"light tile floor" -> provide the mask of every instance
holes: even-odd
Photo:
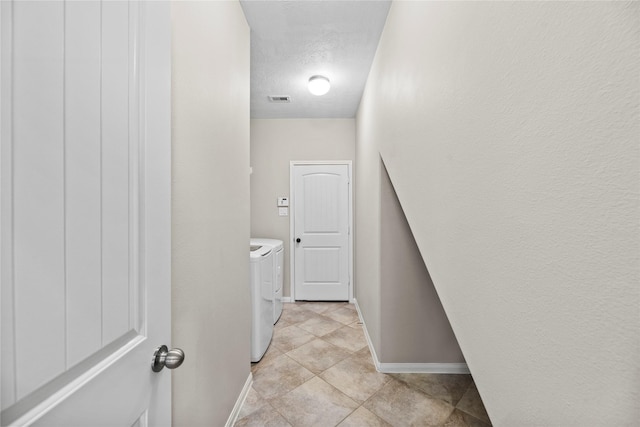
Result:
[[[351,427],[396,426],[486,427],[491,425],[471,375],[421,374],[383,374],[376,371],[354,306],[347,303],[299,302],[284,305],[283,313],[275,328],[272,343],[260,362],[252,364],[253,385],[242,408],[235,426]]]

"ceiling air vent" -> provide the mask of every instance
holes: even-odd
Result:
[[[290,96],[268,96],[270,102],[277,103],[289,103],[292,101],[291,100]]]

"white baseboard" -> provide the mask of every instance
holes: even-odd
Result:
[[[354,304],[358,314],[359,319],[362,324],[362,326],[369,349],[377,371],[382,372],[380,369],[380,363],[378,358],[374,347],[367,329],[366,324],[362,315],[360,308],[356,299],[355,298],[351,301]]]
[[[383,373],[421,373],[444,374],[471,374],[466,363],[379,363],[377,369]]]
[[[470,372],[466,363],[384,363],[380,362],[377,355],[369,334],[362,314],[356,299],[351,300],[355,306],[362,325],[366,340],[368,345],[377,371],[383,373],[425,373],[448,374],[469,374]]]
[[[235,423],[247,397],[252,385],[253,381],[251,372],[250,371],[248,377],[241,392],[227,421],[224,427],[232,427]]]

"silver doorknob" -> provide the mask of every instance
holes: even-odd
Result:
[[[161,345],[163,346],[158,347],[154,353],[152,361],[152,370],[155,372],[160,372],[165,366],[169,369],[174,369],[178,367],[183,363],[185,356],[183,350],[176,348],[169,350],[166,345]]]

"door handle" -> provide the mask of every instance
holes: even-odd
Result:
[[[300,238],[296,238],[296,243],[300,243],[301,241],[301,239]]]
[[[165,366],[169,369],[174,369],[180,366],[184,361],[185,356],[183,350],[176,348],[169,350],[166,345],[161,345],[163,346],[158,347],[154,353],[152,361],[152,368],[153,372],[160,372]]]

